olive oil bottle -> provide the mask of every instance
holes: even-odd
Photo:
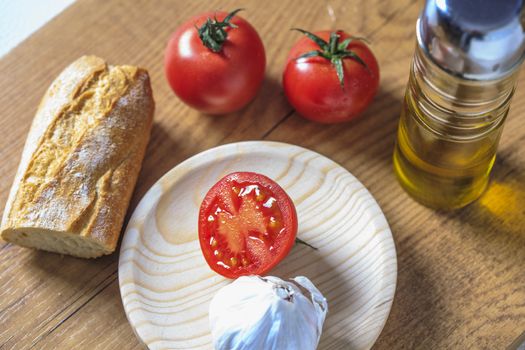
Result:
[[[400,119],[393,161],[395,172],[403,188],[415,199],[428,206],[441,209],[453,209],[462,207],[477,199],[487,187],[490,173],[494,163],[498,144],[516,84],[519,66],[524,56],[525,38],[522,16],[523,7],[522,1],[510,0],[487,1],[481,0],[428,0],[417,24],[417,43]]]

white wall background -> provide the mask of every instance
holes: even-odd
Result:
[[[0,57],[3,56],[38,29],[75,1],[73,0],[0,0]]]

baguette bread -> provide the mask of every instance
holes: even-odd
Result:
[[[46,92],[40,104],[28,135],[18,170],[7,201],[2,220],[1,239],[23,246],[86,258],[91,258],[112,253],[115,249],[130,199],[139,173],[151,130],[154,108],[154,103],[148,74],[145,70],[131,66],[108,66],[103,59],[93,56],[84,56],[75,61],[60,74]]]

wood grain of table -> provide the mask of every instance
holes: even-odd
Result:
[[[73,60],[84,54],[96,54],[115,64],[127,63],[143,66],[150,71],[157,108],[152,137],[130,208],[131,212],[147,189],[168,170],[186,158],[213,146],[243,140],[271,140],[291,143],[312,149],[340,163],[362,181],[379,202],[391,226],[398,253],[398,285],[391,313],[375,349],[504,349],[525,329],[525,123],[525,75],[520,81],[504,131],[490,187],[480,200],[461,210],[453,212],[437,212],[417,204],[400,188],[393,174],[391,159],[401,104],[415,42],[415,24],[422,1],[338,0],[321,1],[273,0],[169,1],[79,0],[0,60],[0,143],[1,165],[0,202],[3,209],[33,115],[44,92],[56,75]],[[26,249],[0,242],[0,349],[132,349],[140,347],[124,314],[117,283],[118,253],[95,260],[85,260]],[[169,89],[163,73],[163,52],[170,33],[190,15],[212,9],[230,10],[238,7],[246,9],[241,15],[250,21],[260,33],[267,51],[267,70],[266,79],[256,99],[240,112],[221,117],[202,115],[182,104]],[[307,29],[342,29],[370,39],[381,68],[381,87],[373,103],[360,119],[346,124],[327,126],[308,122],[297,115],[285,100],[280,83],[286,53],[300,34],[288,31],[292,26]]]

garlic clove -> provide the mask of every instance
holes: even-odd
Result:
[[[304,288],[310,292],[311,297],[311,301],[315,308],[318,316],[318,323],[317,327],[320,334],[321,333],[323,324],[326,316],[327,308],[328,310],[327,300],[309,279],[303,276],[299,276],[292,279]]]
[[[304,350],[315,349],[318,344],[327,310],[327,304],[326,300],[312,282],[305,277],[297,277],[290,282],[284,281],[276,277],[243,276],[219,290],[212,300],[210,307],[210,324],[215,348],[221,350],[225,349],[234,350],[299,349]],[[301,289],[305,289],[309,295],[305,295]]]

